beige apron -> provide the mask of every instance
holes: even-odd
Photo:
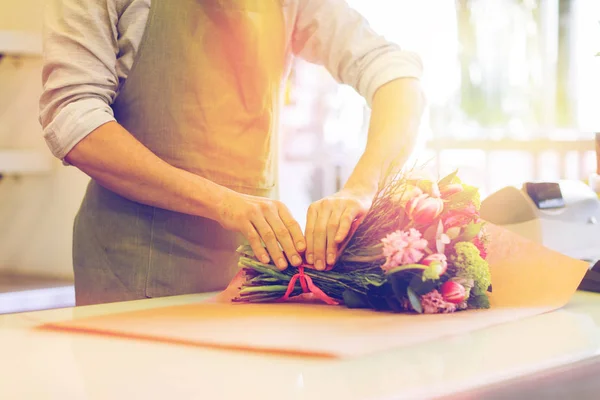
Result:
[[[271,197],[275,190],[277,144],[275,138],[285,66],[285,30],[280,0],[153,0],[145,32],[131,71],[113,106],[116,120],[159,157],[171,164],[243,193]],[[91,181],[76,220],[74,232],[74,267],[77,304],[81,305],[210,291],[224,289],[237,270],[236,248],[243,238],[223,229],[214,221],[151,207],[127,200]]]

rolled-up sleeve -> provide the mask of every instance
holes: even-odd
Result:
[[[298,56],[310,62],[323,65],[338,82],[351,86],[371,104],[373,96],[379,87],[393,80],[401,78],[421,78],[423,70],[421,59],[416,53],[403,50],[396,44],[390,42],[375,32],[360,14],[349,6],[345,0],[298,0],[298,6],[292,38],[292,51]]]
[[[42,74],[43,91],[40,101],[40,120],[47,145],[56,157],[62,159],[81,140],[98,127],[114,119],[111,105],[115,98],[119,80],[116,72],[117,42],[117,25],[118,15],[113,1],[85,0],[49,0],[46,4],[44,30],[44,64]]]

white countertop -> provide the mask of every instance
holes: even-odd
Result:
[[[43,323],[110,313],[196,302],[205,299],[205,295],[194,295],[0,316],[0,399],[240,399],[359,399],[426,398],[450,394],[591,358],[597,355],[600,349],[600,294],[577,292],[569,305],[558,311],[487,329],[377,355],[353,359],[329,360],[264,355],[80,334],[39,331],[33,328]]]

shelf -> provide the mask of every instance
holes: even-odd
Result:
[[[0,30],[0,54],[34,56],[40,56],[42,53],[42,40],[40,34],[22,31],[4,31]]]
[[[45,174],[51,172],[53,165],[53,157],[43,151],[35,150],[4,150],[0,149],[0,174],[7,175],[30,175]]]

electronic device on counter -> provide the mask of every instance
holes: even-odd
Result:
[[[596,264],[600,258],[600,201],[597,194],[585,182],[567,180],[556,182],[526,182],[521,189],[514,187],[506,187],[490,195],[481,202],[481,217],[485,220],[518,233],[551,249],[571,257],[589,262],[590,270],[581,286],[582,290],[600,291],[600,267]],[[596,265],[595,269],[590,268]]]
[[[578,288],[580,290],[594,292],[600,292],[600,261],[597,261],[587,272]]]

